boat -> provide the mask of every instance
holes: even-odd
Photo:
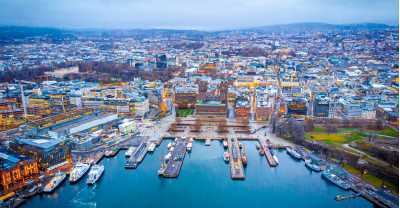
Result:
[[[167,146],[168,150],[169,149],[172,147],[172,143],[170,141]]]
[[[43,189],[43,192],[46,193],[50,193],[54,191],[60,184],[61,182],[65,180],[66,176],[67,175],[63,172],[57,172],[54,177],[47,183]]]
[[[111,157],[115,156],[118,152],[119,149],[118,148],[115,148],[105,151],[105,157]]]
[[[130,147],[129,147],[125,154],[126,157],[130,157],[132,155],[136,148],[132,146]]]
[[[279,163],[279,161],[276,155],[273,155],[273,159],[275,160],[278,165]]]
[[[315,164],[310,160],[306,160],[305,165],[305,166],[311,170],[318,172],[322,171],[321,170],[320,166],[316,164]]]
[[[327,180],[341,188],[345,190],[349,190],[350,188],[350,184],[349,184],[338,176],[332,173],[328,170],[326,170],[322,173],[322,177]]]
[[[150,144],[147,149],[148,152],[154,152],[155,148],[156,148],[156,144],[154,143],[150,143]]]
[[[74,167],[70,174],[69,179],[70,182],[73,183],[79,181],[85,173],[89,170],[90,166],[90,164],[86,164],[84,163],[78,162]]]
[[[223,147],[226,148],[228,147],[228,142],[225,140],[223,140]]]
[[[190,143],[187,143],[186,147],[187,151],[189,151],[190,152],[192,148],[192,142],[188,142]]]
[[[242,143],[238,142],[238,143],[240,150],[243,146]]]
[[[226,162],[229,162],[230,156],[230,154],[226,151],[225,150],[223,157],[224,157],[224,161]]]
[[[90,170],[88,174],[88,178],[86,182],[87,184],[92,185],[98,181],[98,180],[102,175],[104,171],[104,165],[93,165]]]
[[[265,155],[265,152],[263,148],[260,148],[259,151],[260,156],[261,155]]]
[[[257,142],[256,147],[256,149],[259,150],[260,148],[260,146]]]
[[[241,159],[244,166],[248,165],[247,164],[247,159],[246,152],[245,148],[246,150],[245,146],[242,146],[241,150],[240,151],[241,155]]]
[[[210,139],[206,139],[205,144],[206,146],[210,146],[211,144],[211,140]]]
[[[288,154],[293,158],[299,160],[302,158],[301,154],[294,149],[289,147],[286,148]]]

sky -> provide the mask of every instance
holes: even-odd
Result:
[[[191,29],[206,30],[232,29],[301,22],[319,22],[337,24],[360,23],[371,22],[398,25],[399,11],[399,0],[0,0],[0,25],[39,26],[66,28],[105,28],[116,29],[149,28]]]

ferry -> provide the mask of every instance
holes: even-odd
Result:
[[[210,146],[211,144],[211,140],[210,139],[206,139],[205,144],[206,146]]]
[[[341,188],[345,190],[349,190],[350,188],[350,184],[349,184],[338,176],[332,173],[328,170],[326,170],[322,173],[322,177],[327,180],[331,182]]]
[[[301,154],[294,149],[290,147],[287,147],[286,149],[288,154],[292,157],[298,160],[300,160],[302,158]]]
[[[190,143],[187,143],[186,148],[188,152],[190,152],[192,148],[192,142],[188,142]]]
[[[132,146],[131,147],[130,146],[126,152],[125,151],[125,156],[128,157],[130,157],[132,155],[136,148]]]
[[[89,170],[90,166],[90,164],[87,164],[78,162],[74,167],[70,174],[69,179],[70,183],[72,183],[76,182],[80,179],[81,179],[84,174]]]
[[[93,165],[90,170],[88,174],[88,178],[86,182],[88,185],[92,185],[98,181],[98,180],[102,175],[104,171],[104,165]]]
[[[318,172],[322,171],[321,170],[320,166],[316,164],[315,164],[310,160],[306,160],[305,162],[305,166],[311,170]]]
[[[54,177],[47,183],[43,189],[43,192],[47,193],[51,193],[52,192],[58,187],[61,182],[65,180],[66,176],[66,174],[62,172],[57,172]]]
[[[223,147],[226,148],[228,147],[228,142],[225,140],[223,140]]]
[[[156,144],[154,143],[150,143],[150,144],[147,149],[148,152],[154,152],[155,148],[156,148]]]
[[[226,151],[225,150],[223,157],[224,155],[224,160],[225,162],[229,162],[230,156],[230,154]]]

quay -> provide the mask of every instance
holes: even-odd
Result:
[[[146,142],[142,142],[136,149],[129,157],[126,162],[125,167],[126,168],[131,168],[135,169],[138,165],[140,163],[141,163],[145,156],[147,152],[147,146]]]
[[[230,166],[231,178],[234,179],[245,179],[244,170],[240,153],[239,143],[238,143],[237,139],[229,138],[227,138],[228,144],[228,150],[231,156],[230,159]]]
[[[174,178],[178,177],[179,174],[186,154],[186,147],[188,142],[186,139],[178,138],[174,142],[175,144],[172,151],[167,154],[167,156],[162,162],[159,174],[160,175],[166,178]]]
[[[276,160],[274,159],[270,150],[270,147],[267,141],[266,145],[265,143],[264,145],[260,139],[259,141],[260,145],[260,149],[261,147],[263,152],[264,150],[264,154],[267,160],[270,167],[276,167],[278,164]]]

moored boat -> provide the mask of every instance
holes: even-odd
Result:
[[[129,147],[125,154],[126,157],[130,157],[132,155],[136,148],[132,146],[130,147]]]
[[[276,155],[273,155],[273,159],[275,160],[278,165],[279,163],[279,161]]]
[[[310,160],[306,160],[305,165],[305,166],[311,170],[318,172],[322,171],[321,170],[320,166],[316,164],[315,164]]]
[[[186,147],[187,151],[189,151],[190,152],[192,148],[192,142],[188,142],[190,143],[187,143]]]
[[[69,177],[69,181],[72,183],[79,181],[85,173],[89,170],[90,166],[90,164],[86,164],[84,163],[78,162],[74,167],[71,172]]]
[[[296,160],[300,160],[302,158],[301,154],[294,149],[290,147],[287,147],[286,149],[288,154],[293,158],[298,159]]]
[[[104,171],[104,166],[102,165],[93,165],[90,170],[88,174],[87,184],[92,185],[98,181],[98,180],[102,175]]]
[[[223,157],[224,155],[224,160],[225,162],[229,162],[230,156],[230,154],[226,151],[225,150]]]
[[[350,188],[350,184],[349,184],[338,176],[333,173],[332,174],[329,170],[325,170],[322,174],[322,177],[327,180],[341,188],[345,190],[349,190]]]
[[[228,147],[228,142],[225,140],[223,140],[223,147],[226,148]]]
[[[52,192],[59,186],[61,182],[65,180],[66,176],[66,174],[62,172],[57,172],[54,177],[47,183],[43,189],[43,192],[47,193],[51,193]]]
[[[211,144],[211,140],[210,139],[206,139],[205,144],[206,146],[210,146]]]
[[[154,152],[155,148],[156,148],[156,144],[154,143],[150,143],[147,149],[148,152]]]

